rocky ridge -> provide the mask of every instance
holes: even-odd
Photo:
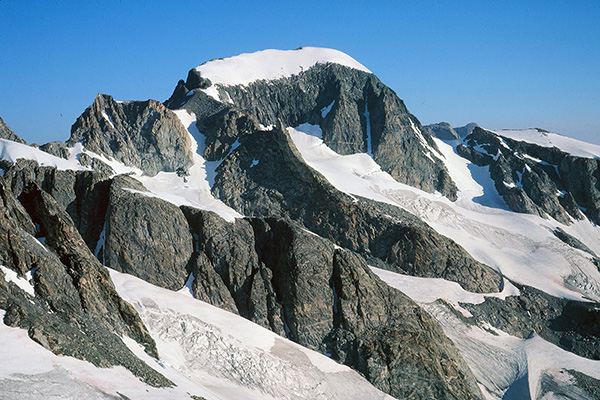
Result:
[[[31,185],[39,186],[38,193],[62,206],[71,215],[63,217],[80,229],[81,235],[88,238],[86,250],[79,250],[90,255],[92,251],[113,269],[130,273],[157,285],[177,290],[190,278],[193,293],[197,298],[239,314],[303,345],[323,352],[361,372],[379,388],[400,397],[409,395],[426,398],[444,393],[451,398],[481,398],[473,377],[453,345],[443,334],[435,321],[422,312],[416,304],[399,292],[390,289],[369,271],[362,257],[337,250],[333,243],[310,232],[285,214],[242,219],[230,224],[211,212],[186,207],[178,208],[163,200],[143,195],[146,189],[135,179],[125,176],[110,177],[97,172],[61,171],[22,160],[16,165],[6,165],[5,176],[17,193],[27,193]],[[406,374],[412,374],[420,384],[408,386],[403,384]],[[431,353],[424,354],[421,345],[425,340]],[[413,359],[422,360],[419,365],[407,363]],[[414,331],[423,333],[415,342]],[[358,316],[353,314],[357,307],[363,310]],[[36,201],[30,199],[25,203],[35,205]],[[490,285],[497,287],[493,277]],[[393,316],[403,314],[401,320]],[[89,225],[94,220],[95,230]]]
[[[226,154],[237,138],[231,130],[235,124],[244,123],[238,117],[240,112],[251,115],[264,126],[276,125],[280,119],[285,126],[293,127],[306,123],[320,125],[323,131],[323,140],[331,148],[342,155],[365,152],[373,155],[374,160],[397,180],[430,192],[438,191],[452,199],[456,198],[456,187],[439,156],[439,151],[429,135],[424,131],[418,119],[408,112],[407,108],[394,92],[372,74],[337,64],[317,64],[296,75],[274,80],[253,82],[247,85],[219,85],[215,88],[224,101],[217,101],[203,92],[209,81],[198,75],[198,71],[191,70],[185,83],[181,80],[172,96],[165,104],[170,108],[183,108],[196,114],[198,130],[206,135],[207,141],[203,156],[208,160],[216,160]]]
[[[600,191],[596,188],[594,176],[598,173],[599,163],[596,159],[580,157],[569,154],[555,147],[551,148],[503,137],[495,133],[477,127],[456,149],[460,155],[479,166],[489,166],[491,176],[499,193],[513,211],[539,215],[543,217],[550,216],[560,222],[569,225],[572,221],[581,220],[585,216],[595,223],[600,223],[600,211],[598,207],[600,196]]]
[[[174,114],[169,112],[162,104],[154,100],[125,102],[117,102],[111,96],[99,94],[91,105],[77,120],[71,128],[71,137],[66,144],[71,146],[77,143],[82,143],[87,150],[112,158],[126,165],[136,167],[142,170],[145,174],[154,175],[161,171],[169,172],[186,169],[193,164],[189,135]]]
[[[426,132],[433,137],[443,140],[454,140],[463,138],[471,134],[474,129],[479,126],[475,123],[470,123],[462,127],[454,128],[447,122],[439,122],[441,123],[427,125],[423,127]]]
[[[246,217],[227,222],[211,211],[176,205],[154,196],[132,176],[118,176],[92,153],[82,153],[78,161],[96,171],[61,171],[25,160],[0,163],[4,177],[5,225],[0,262],[20,274],[31,273],[35,294],[31,299],[12,283],[0,282],[0,308],[8,310],[3,322],[28,329],[32,338],[55,352],[91,360],[98,365],[124,365],[153,386],[171,383],[132,355],[116,335],[124,332],[145,346],[148,353],[156,357],[156,347],[134,310],[119,298],[99,260],[110,267],[175,291],[187,284],[194,297],[240,315],[298,343],[326,354],[364,374],[375,386],[399,398],[483,398],[476,381],[460,353],[432,317],[411,299],[382,282],[366,264],[416,276],[451,280],[470,292],[489,293],[501,289],[502,276],[473,258],[461,247],[403,209],[338,192],[325,178],[305,164],[285,128],[306,122],[321,126],[325,142],[340,153],[368,152],[397,179],[455,199],[456,187],[441,162],[433,137],[448,132],[467,137],[458,151],[477,165],[489,165],[497,186],[518,186],[523,210],[569,223],[579,202],[572,207],[545,197],[544,191],[563,188],[550,176],[549,159],[562,163],[567,154],[553,158],[554,150],[501,138],[472,125],[456,130],[443,125],[431,129],[421,126],[392,91],[368,73],[333,64],[319,64],[296,75],[272,81],[258,81],[245,86],[217,86],[218,100],[203,91],[213,84],[193,69],[164,105],[154,101],[121,103],[100,94],[74,125],[69,146],[82,142],[87,150],[143,170],[146,175],[178,171],[182,180],[193,161],[189,134],[169,108],[182,108],[195,114],[199,131],[205,135],[203,158],[220,162],[211,186],[213,195]],[[521,294],[501,300],[488,298],[482,305],[460,304],[474,315],[469,322],[483,326],[489,323],[517,337],[527,337],[532,330],[566,350],[597,360],[598,312],[595,305],[555,298],[521,285]],[[554,234],[568,245],[596,256],[586,245],[558,228]],[[39,148],[64,158],[69,155],[66,145],[56,141]],[[595,196],[583,171],[579,184],[592,210]],[[577,379],[596,391],[594,379],[578,372]],[[547,375],[543,393],[558,391],[552,377]],[[82,336],[71,332],[75,320],[82,321]],[[77,347],[65,340],[71,334],[81,339]],[[533,167],[523,153],[542,161]],[[34,236],[42,240],[51,255],[46,255]],[[52,265],[51,272],[36,265],[41,263]],[[392,147],[410,150],[394,155]],[[537,174],[525,179],[528,168]],[[418,172],[408,177],[406,167]],[[539,178],[538,186],[525,182]]]
[[[1,247],[0,252],[0,263],[22,276],[30,275],[32,282],[32,295],[11,282],[0,280],[0,308],[5,309],[4,324],[26,329],[32,339],[57,354],[63,354],[87,360],[99,366],[122,365],[149,384],[156,386],[169,386],[171,382],[137,358],[124,344],[119,336],[126,335],[134,339],[144,346],[147,353],[156,357],[157,353],[154,341],[141,321],[136,311],[119,297],[106,270],[91,253],[75,227],[71,219],[51,195],[44,191],[34,182],[28,182],[20,192],[17,200],[8,186],[4,177],[0,177],[0,194],[3,204],[0,222]]]

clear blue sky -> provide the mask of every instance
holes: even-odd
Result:
[[[150,1],[104,1],[0,0],[0,116],[26,141],[39,143],[68,139],[71,125],[100,91],[121,100],[154,98],[162,101],[169,97],[178,80],[186,77],[188,70],[210,59],[270,48],[291,49],[301,46],[317,46],[335,48],[347,53],[369,68],[405,101],[410,111],[425,124],[442,121],[458,126],[474,121],[491,129],[504,128],[539,127],[600,144],[600,1],[384,1]]]

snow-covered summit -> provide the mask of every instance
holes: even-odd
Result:
[[[371,73],[368,69],[348,55],[340,51],[332,49],[312,47],[302,47],[295,50],[277,50],[271,49],[250,53],[241,54],[237,56],[209,61],[196,68],[203,78],[208,78],[213,84],[228,85],[246,85],[257,80],[271,80],[295,75],[319,63],[335,63],[366,72]]]

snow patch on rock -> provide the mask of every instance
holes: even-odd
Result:
[[[455,146],[436,140],[441,156],[459,189],[458,201],[452,202],[440,194],[431,194],[398,182],[380,168],[378,164],[367,154],[340,155],[329,148],[321,139],[322,135],[318,126],[304,124],[295,128],[288,128],[291,137],[306,163],[319,172],[337,189],[350,195],[360,196],[403,208],[427,223],[439,233],[452,239],[463,247],[476,259],[494,268],[513,281],[537,288],[555,296],[579,300],[600,299],[600,274],[589,255],[568,246],[553,235],[552,231],[562,224],[552,220],[546,220],[534,215],[516,213],[509,210],[498,194],[486,170],[473,165],[456,154]],[[582,221],[566,230],[579,238],[583,232],[595,231],[598,238],[598,229],[583,225],[591,223]]]

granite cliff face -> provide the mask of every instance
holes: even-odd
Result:
[[[30,294],[13,283],[2,280],[0,284],[0,307],[5,310],[4,319],[5,324],[26,329],[31,339],[57,354],[62,354],[88,360],[96,365],[104,367],[122,365],[149,384],[156,386],[170,386],[171,382],[139,359],[126,347],[120,337],[125,334],[140,343],[150,356],[158,356],[154,341],[141,321],[136,311],[118,295],[107,272],[90,251],[68,215],[50,194],[44,191],[33,181],[28,182],[19,193],[17,199],[4,178],[0,176],[0,195],[2,202],[0,263],[23,277],[28,276],[32,282]],[[6,175],[11,175],[10,168]]]

